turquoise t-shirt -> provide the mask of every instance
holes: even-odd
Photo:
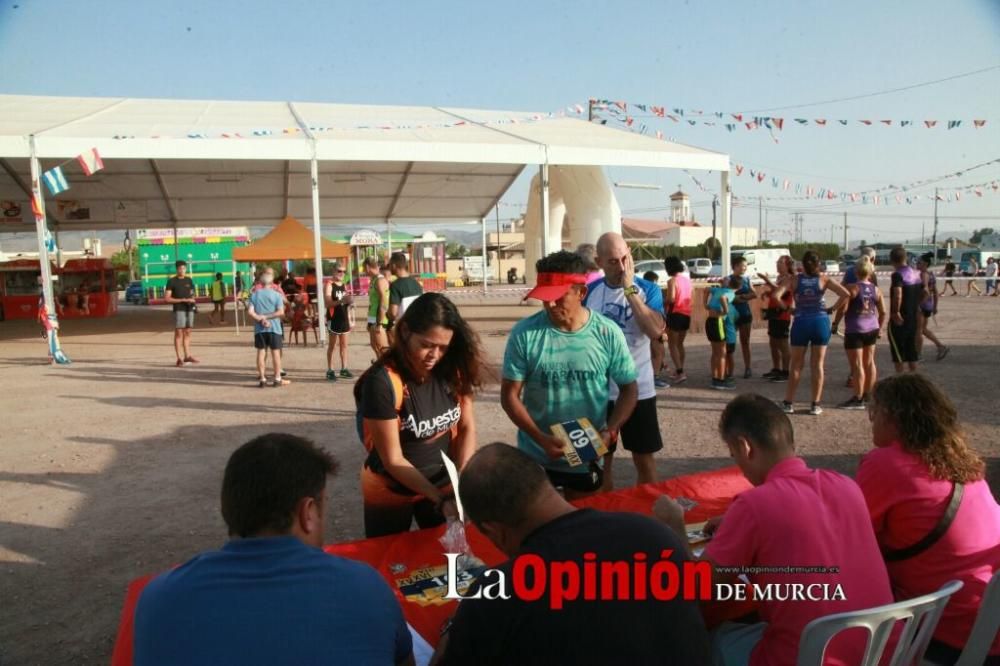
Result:
[[[556,329],[544,310],[521,321],[514,326],[507,343],[503,362],[503,378],[523,382],[522,400],[530,416],[542,431],[549,432],[552,425],[586,416],[598,431],[606,426],[609,397],[609,380],[621,386],[636,381],[637,371],[621,328],[611,320],[591,310],[588,321],[580,330],[570,333]],[[587,473],[586,466],[572,468],[564,458],[552,460],[535,440],[520,430],[517,437],[518,447],[545,467],[556,471]]]
[[[721,300],[725,299],[729,307],[728,314],[724,319],[726,342],[731,343],[736,341],[736,322],[740,315],[739,311],[734,305],[734,299],[737,292],[732,289],[727,287],[713,286],[711,290],[707,308],[711,310],[722,311]]]

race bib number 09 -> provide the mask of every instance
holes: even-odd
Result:
[[[550,426],[553,434],[563,440],[563,451],[566,459],[572,468],[598,459],[607,453],[607,448],[600,435],[586,417]]]

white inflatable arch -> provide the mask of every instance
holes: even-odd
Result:
[[[552,252],[562,248],[564,229],[573,249],[581,243],[595,243],[600,235],[609,231],[621,232],[621,210],[610,185],[601,168],[592,166],[550,166],[549,171],[549,231],[547,241],[543,244],[544,229],[542,221],[541,180],[538,174],[533,178],[530,189],[524,227],[525,241],[525,273],[528,285],[535,280],[535,263],[543,254],[543,247]]]

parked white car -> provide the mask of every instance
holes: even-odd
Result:
[[[658,277],[658,283],[661,287],[665,287],[669,278],[663,260],[644,260],[635,263],[635,271],[637,275],[641,277],[647,272],[651,271],[656,273]]]
[[[837,261],[833,260],[826,260],[820,265],[821,272],[830,273],[837,273],[841,272],[840,265]]]

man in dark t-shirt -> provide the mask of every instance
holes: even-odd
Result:
[[[890,254],[890,260],[894,268],[891,278],[890,303],[890,322],[888,328],[888,334],[892,359],[897,373],[905,370],[916,371],[919,358],[919,352],[917,342],[920,335],[920,304],[926,297],[922,278],[919,271],[908,265],[908,257],[904,247],[895,247]]]
[[[167,280],[165,292],[165,298],[166,302],[173,305],[174,327],[174,346],[177,359],[176,366],[181,367],[186,364],[191,364],[200,362],[190,353],[191,336],[196,308],[196,301],[194,297],[194,285],[192,279],[186,275],[187,263],[181,259],[175,262],[176,275]]]
[[[578,509],[567,503],[550,484],[543,469],[526,454],[505,444],[491,444],[479,450],[467,464],[458,483],[465,512],[482,532],[513,559],[498,567],[505,575],[507,599],[463,599],[437,650],[442,664],[711,664],[708,635],[696,601],[658,600],[648,593],[644,600],[584,600],[586,585],[582,581],[577,589],[578,597],[562,601],[560,610],[551,610],[550,584],[537,601],[524,601],[514,594],[511,573],[517,558],[528,553],[540,557],[545,563],[578,564],[577,573],[591,566],[600,572],[602,562],[633,562],[637,553],[646,554],[648,567],[662,560],[664,551],[672,551],[668,559],[682,572],[685,547],[669,528],[647,517],[634,514]],[[480,584],[494,586],[497,578],[484,573]],[[682,573],[677,573],[680,591],[685,587]],[[603,594],[599,580],[594,594]],[[629,577],[639,574],[630,566]],[[466,596],[477,593],[476,585]]]
[[[405,254],[398,252],[391,255],[388,264],[390,270],[395,279],[391,284],[389,290],[389,304],[388,313],[390,325],[390,330],[395,322],[403,315],[409,304],[423,293],[422,287],[418,281],[410,275],[407,265],[407,259]]]

